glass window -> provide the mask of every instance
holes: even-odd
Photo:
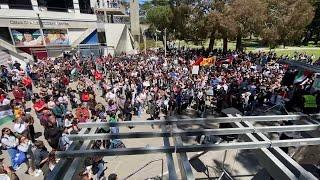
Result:
[[[8,2],[9,8],[12,9],[26,9],[30,10],[28,9],[32,10],[33,8],[31,2],[31,0],[11,0],[9,1]]]
[[[73,0],[37,0],[40,7],[45,7],[50,11],[54,11],[67,12],[69,8],[70,9],[73,9]]]

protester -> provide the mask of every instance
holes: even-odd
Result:
[[[13,132],[8,128],[3,128],[2,131],[1,139],[2,147],[5,151],[6,149],[8,153],[10,158],[11,164],[14,170],[15,170],[19,167],[15,162],[14,160],[16,156],[17,152],[17,147],[19,143],[19,141],[15,136]]]
[[[205,117],[210,113],[220,113],[223,109],[232,107],[236,108],[245,115],[255,115],[257,108],[263,109],[277,105],[281,105],[281,111],[318,112],[320,100],[319,89],[314,88],[315,77],[311,74],[304,76],[297,76],[302,73],[295,68],[280,64],[276,60],[287,59],[286,57],[277,57],[275,53],[226,51],[215,50],[209,54],[203,50],[183,49],[173,49],[165,58],[161,52],[150,51],[146,54],[126,55],[79,59],[76,55],[71,57],[49,58],[40,59],[33,63],[28,64],[27,69],[23,70],[18,64],[12,62],[12,67],[1,67],[0,92],[0,99],[1,105],[11,105],[15,120],[13,129],[21,139],[20,147],[27,147],[27,138],[36,144],[33,152],[35,157],[35,175],[39,174],[41,168],[46,176],[54,167],[57,160],[54,155],[54,151],[49,154],[42,141],[38,141],[34,129],[34,123],[39,121],[44,129],[44,136],[53,150],[63,151],[68,149],[72,143],[68,138],[69,134],[78,133],[80,129],[78,123],[92,122],[98,119],[104,122],[130,121],[135,117],[141,117],[147,113],[150,120],[156,120],[170,116],[193,112],[196,117]],[[19,166],[12,161],[17,152],[18,141],[9,128],[3,128],[1,142],[8,151],[14,170]],[[102,141],[102,145],[96,144],[93,148],[99,149],[106,148],[122,148],[126,145],[119,139],[114,138]],[[99,128],[97,132],[115,134],[120,132],[119,126],[109,128]],[[101,156],[96,161],[99,170],[95,173],[99,176],[104,168]],[[83,172],[80,176],[84,179],[94,178],[91,172]],[[201,66],[197,72],[192,71],[194,65]],[[212,58],[212,63],[203,63],[206,58]],[[117,179],[117,174],[109,175],[109,179]],[[295,58],[311,59],[302,54]],[[31,116],[34,109],[36,117]],[[11,92],[14,99],[10,98]]]
[[[35,149],[33,149],[34,159],[35,170],[35,174],[40,174],[42,171],[45,175],[47,173],[48,169],[48,161],[49,153],[47,149],[42,141],[37,141],[33,144],[35,145]]]

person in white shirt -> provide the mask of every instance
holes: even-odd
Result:
[[[40,172],[35,172],[35,168],[33,164],[34,164],[33,153],[31,147],[32,149],[32,143],[27,137],[23,136],[21,136],[19,141],[20,141],[19,145],[17,147],[18,150],[24,153],[25,153],[26,157],[27,157],[27,161],[25,162],[28,168],[27,173],[28,171],[28,174],[36,176],[36,177],[40,175]]]
[[[14,162],[14,158],[15,158],[17,152],[16,148],[19,143],[18,139],[14,136],[13,132],[8,128],[3,128],[2,131],[1,142],[4,150],[5,149],[6,149],[9,155],[11,162],[12,167],[15,169],[18,167]]]
[[[14,127],[13,128],[16,133],[20,135],[21,135],[26,132],[27,126],[27,125],[21,118],[17,118],[14,123]]]
[[[106,99],[107,101],[111,100],[115,100],[116,98],[116,94],[112,91],[114,90],[110,90],[106,95]]]

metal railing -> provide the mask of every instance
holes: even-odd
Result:
[[[134,155],[163,153],[170,154],[177,153],[181,157],[178,159],[181,175],[187,179],[194,177],[192,172],[186,153],[191,152],[214,151],[218,151],[234,149],[250,149],[260,153],[256,155],[263,159],[262,165],[266,166],[265,161],[273,166],[280,169],[275,172],[280,173],[280,177],[294,177],[299,176],[292,173],[290,168],[294,166],[296,170],[313,180],[313,176],[309,174],[304,170],[288,156],[281,154],[281,158],[277,159],[274,156],[280,157],[279,153],[272,154],[271,150],[280,147],[294,147],[314,145],[320,145],[320,137],[304,138],[298,138],[282,140],[271,140],[261,133],[278,132],[286,132],[290,131],[297,132],[301,131],[306,132],[319,130],[319,124],[320,114],[314,114],[308,115],[302,114],[300,115],[251,116],[224,117],[201,119],[176,119],[148,121],[139,121],[112,123],[81,123],[78,127],[89,128],[123,126],[131,126],[160,125],[162,128],[162,132],[155,131],[151,132],[139,132],[108,134],[87,134],[69,135],[68,137],[76,142],[91,142],[98,139],[120,138],[146,138],[161,137],[165,138],[174,137],[174,146],[164,142],[164,146],[152,147],[146,147],[113,149],[93,150],[82,149],[69,151],[62,151],[56,152],[56,156],[63,159],[82,158],[93,156],[111,156]],[[243,141],[214,144],[192,145],[186,144],[178,140],[185,136],[197,136],[202,135],[217,135],[240,134],[247,136],[249,140]],[[178,124],[190,125],[199,124],[212,125],[212,123],[228,123],[236,124],[236,127],[230,128],[195,130],[187,130],[177,129]],[[308,121],[309,123],[300,125],[282,126],[275,126],[255,127],[250,122],[268,122],[270,121],[296,121],[303,122]],[[168,165],[174,161],[167,156]],[[281,163],[290,163],[285,169]],[[174,168],[168,168],[170,175],[170,171],[175,172]],[[171,126],[168,131],[165,126]],[[309,122],[310,118],[315,120]],[[141,167],[136,172],[141,171]],[[259,138],[255,138],[256,134]],[[266,151],[270,149],[270,153]]]
[[[103,0],[101,0],[99,3],[97,2],[94,7],[97,8],[105,8],[120,9],[121,7],[121,2],[119,1],[115,1],[109,0],[111,1],[107,0],[109,1]]]

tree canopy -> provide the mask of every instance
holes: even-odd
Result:
[[[320,3],[315,0],[219,0],[207,1],[185,0],[152,0],[148,6],[152,5],[152,8],[148,10],[147,17],[148,22],[154,27],[161,31],[166,28],[177,39],[193,42],[199,44],[210,38],[209,48],[212,49],[213,45],[215,39],[224,39],[224,44],[231,40],[237,40],[237,49],[241,50],[242,46],[241,39],[252,35],[260,38],[263,42],[271,47],[282,44],[285,45],[296,43],[301,43],[308,29],[319,30],[315,33],[320,33],[319,22],[320,17],[319,12]]]

